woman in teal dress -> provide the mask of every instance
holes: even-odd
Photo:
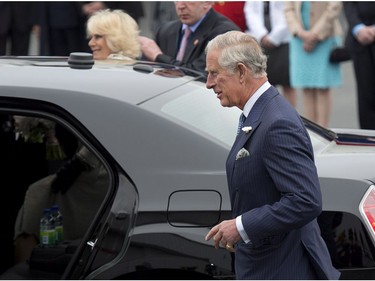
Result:
[[[329,57],[330,51],[339,44],[342,32],[338,18],[342,8],[342,3],[334,1],[321,1],[317,2],[303,1],[287,2],[285,6],[285,14],[289,29],[294,36],[290,39],[290,77],[292,87],[303,89],[304,99],[304,116],[324,127],[328,127],[332,104],[330,91],[332,87],[336,87],[341,86],[342,82],[340,65],[336,63],[329,63]]]

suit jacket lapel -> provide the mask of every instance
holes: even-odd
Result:
[[[235,162],[235,158],[239,150],[244,147],[244,146],[253,135],[258,127],[261,123],[261,119],[262,113],[266,107],[269,100],[278,94],[277,90],[272,86],[268,90],[261,95],[254,105],[244,123],[243,127],[250,126],[252,127],[252,130],[248,133],[241,131],[237,136],[228,156],[227,163],[228,182],[231,187],[233,171]]]
[[[257,121],[251,121],[251,120],[247,118],[244,124],[244,126],[251,126],[252,130],[248,133],[242,132],[242,131],[238,134],[232,147],[229,153],[227,160],[227,174],[229,180],[228,183],[232,183],[232,177],[236,159],[235,159],[237,154],[240,149],[244,147],[244,146],[254,133],[256,129],[260,124],[262,122],[258,119]],[[231,184],[229,184],[230,188]]]
[[[196,48],[203,42],[205,42],[205,38],[209,36],[208,32],[214,28],[212,28],[213,22],[213,18],[215,15],[213,11],[213,9],[212,9],[207,13],[206,17],[201,23],[192,35],[192,37],[187,46],[185,52],[185,58],[189,58]]]

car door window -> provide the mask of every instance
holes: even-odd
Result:
[[[94,229],[93,222],[100,211],[107,198],[113,184],[114,171],[110,172],[100,156],[93,152],[75,131],[62,122],[58,122],[54,119],[31,112],[18,113],[5,112],[0,110],[1,170],[3,174],[3,182],[9,184],[5,190],[8,212],[2,212],[1,219],[4,223],[2,227],[1,252],[3,262],[0,274],[4,273],[4,279],[53,279],[61,277],[75,252],[90,228]],[[122,196],[127,200],[117,199],[112,208],[107,210],[109,223],[105,226],[106,232],[112,228],[111,210],[115,210],[116,217],[120,217],[119,213],[126,213],[123,208],[127,203],[130,210],[134,210],[134,205],[136,200],[134,191],[125,196],[128,189],[121,188]],[[57,207],[62,217],[62,232],[57,231],[54,224],[53,212]],[[46,230],[41,230],[41,219],[45,213],[48,217],[49,225]],[[95,268],[100,266],[117,256],[116,254],[95,262]],[[22,267],[30,267],[32,275],[22,275]],[[122,235],[116,239],[117,247],[122,245],[126,237]],[[127,224],[123,224],[121,234],[129,232],[129,219]],[[86,243],[91,252],[97,241],[92,238],[91,243]],[[97,227],[97,234],[104,231]],[[124,221],[124,214],[120,219]],[[107,249],[111,247],[104,244]],[[97,245],[100,249],[104,246]],[[101,238],[104,242],[108,240]],[[48,209],[50,213],[46,214]]]

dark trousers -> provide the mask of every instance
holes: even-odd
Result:
[[[80,52],[84,51],[85,36],[84,35],[79,27],[74,28],[58,29],[51,29],[49,34],[50,50],[50,55],[61,56],[68,56],[72,52]]]
[[[14,30],[9,30],[9,32],[5,34],[0,34],[0,55],[8,55],[23,56],[28,55],[29,46],[30,38],[30,34],[31,30],[22,31]],[[6,54],[6,49],[8,37],[10,40],[11,48],[9,54]]]
[[[360,127],[362,129],[375,129],[375,43],[366,48],[360,52],[353,52],[352,57],[355,75],[356,76],[357,88],[358,108]]]

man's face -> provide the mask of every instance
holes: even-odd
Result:
[[[221,105],[225,107],[240,106],[241,90],[241,84],[239,80],[239,74],[237,73],[233,74],[229,73],[218,65],[218,61],[220,50],[212,50],[207,53],[206,62],[206,68],[208,72],[208,75],[206,83],[206,87],[213,90],[217,96],[220,101]]]
[[[190,26],[193,25],[201,19],[207,12],[211,7],[212,4],[208,1],[176,1],[175,4],[177,16],[178,16],[181,22]]]

